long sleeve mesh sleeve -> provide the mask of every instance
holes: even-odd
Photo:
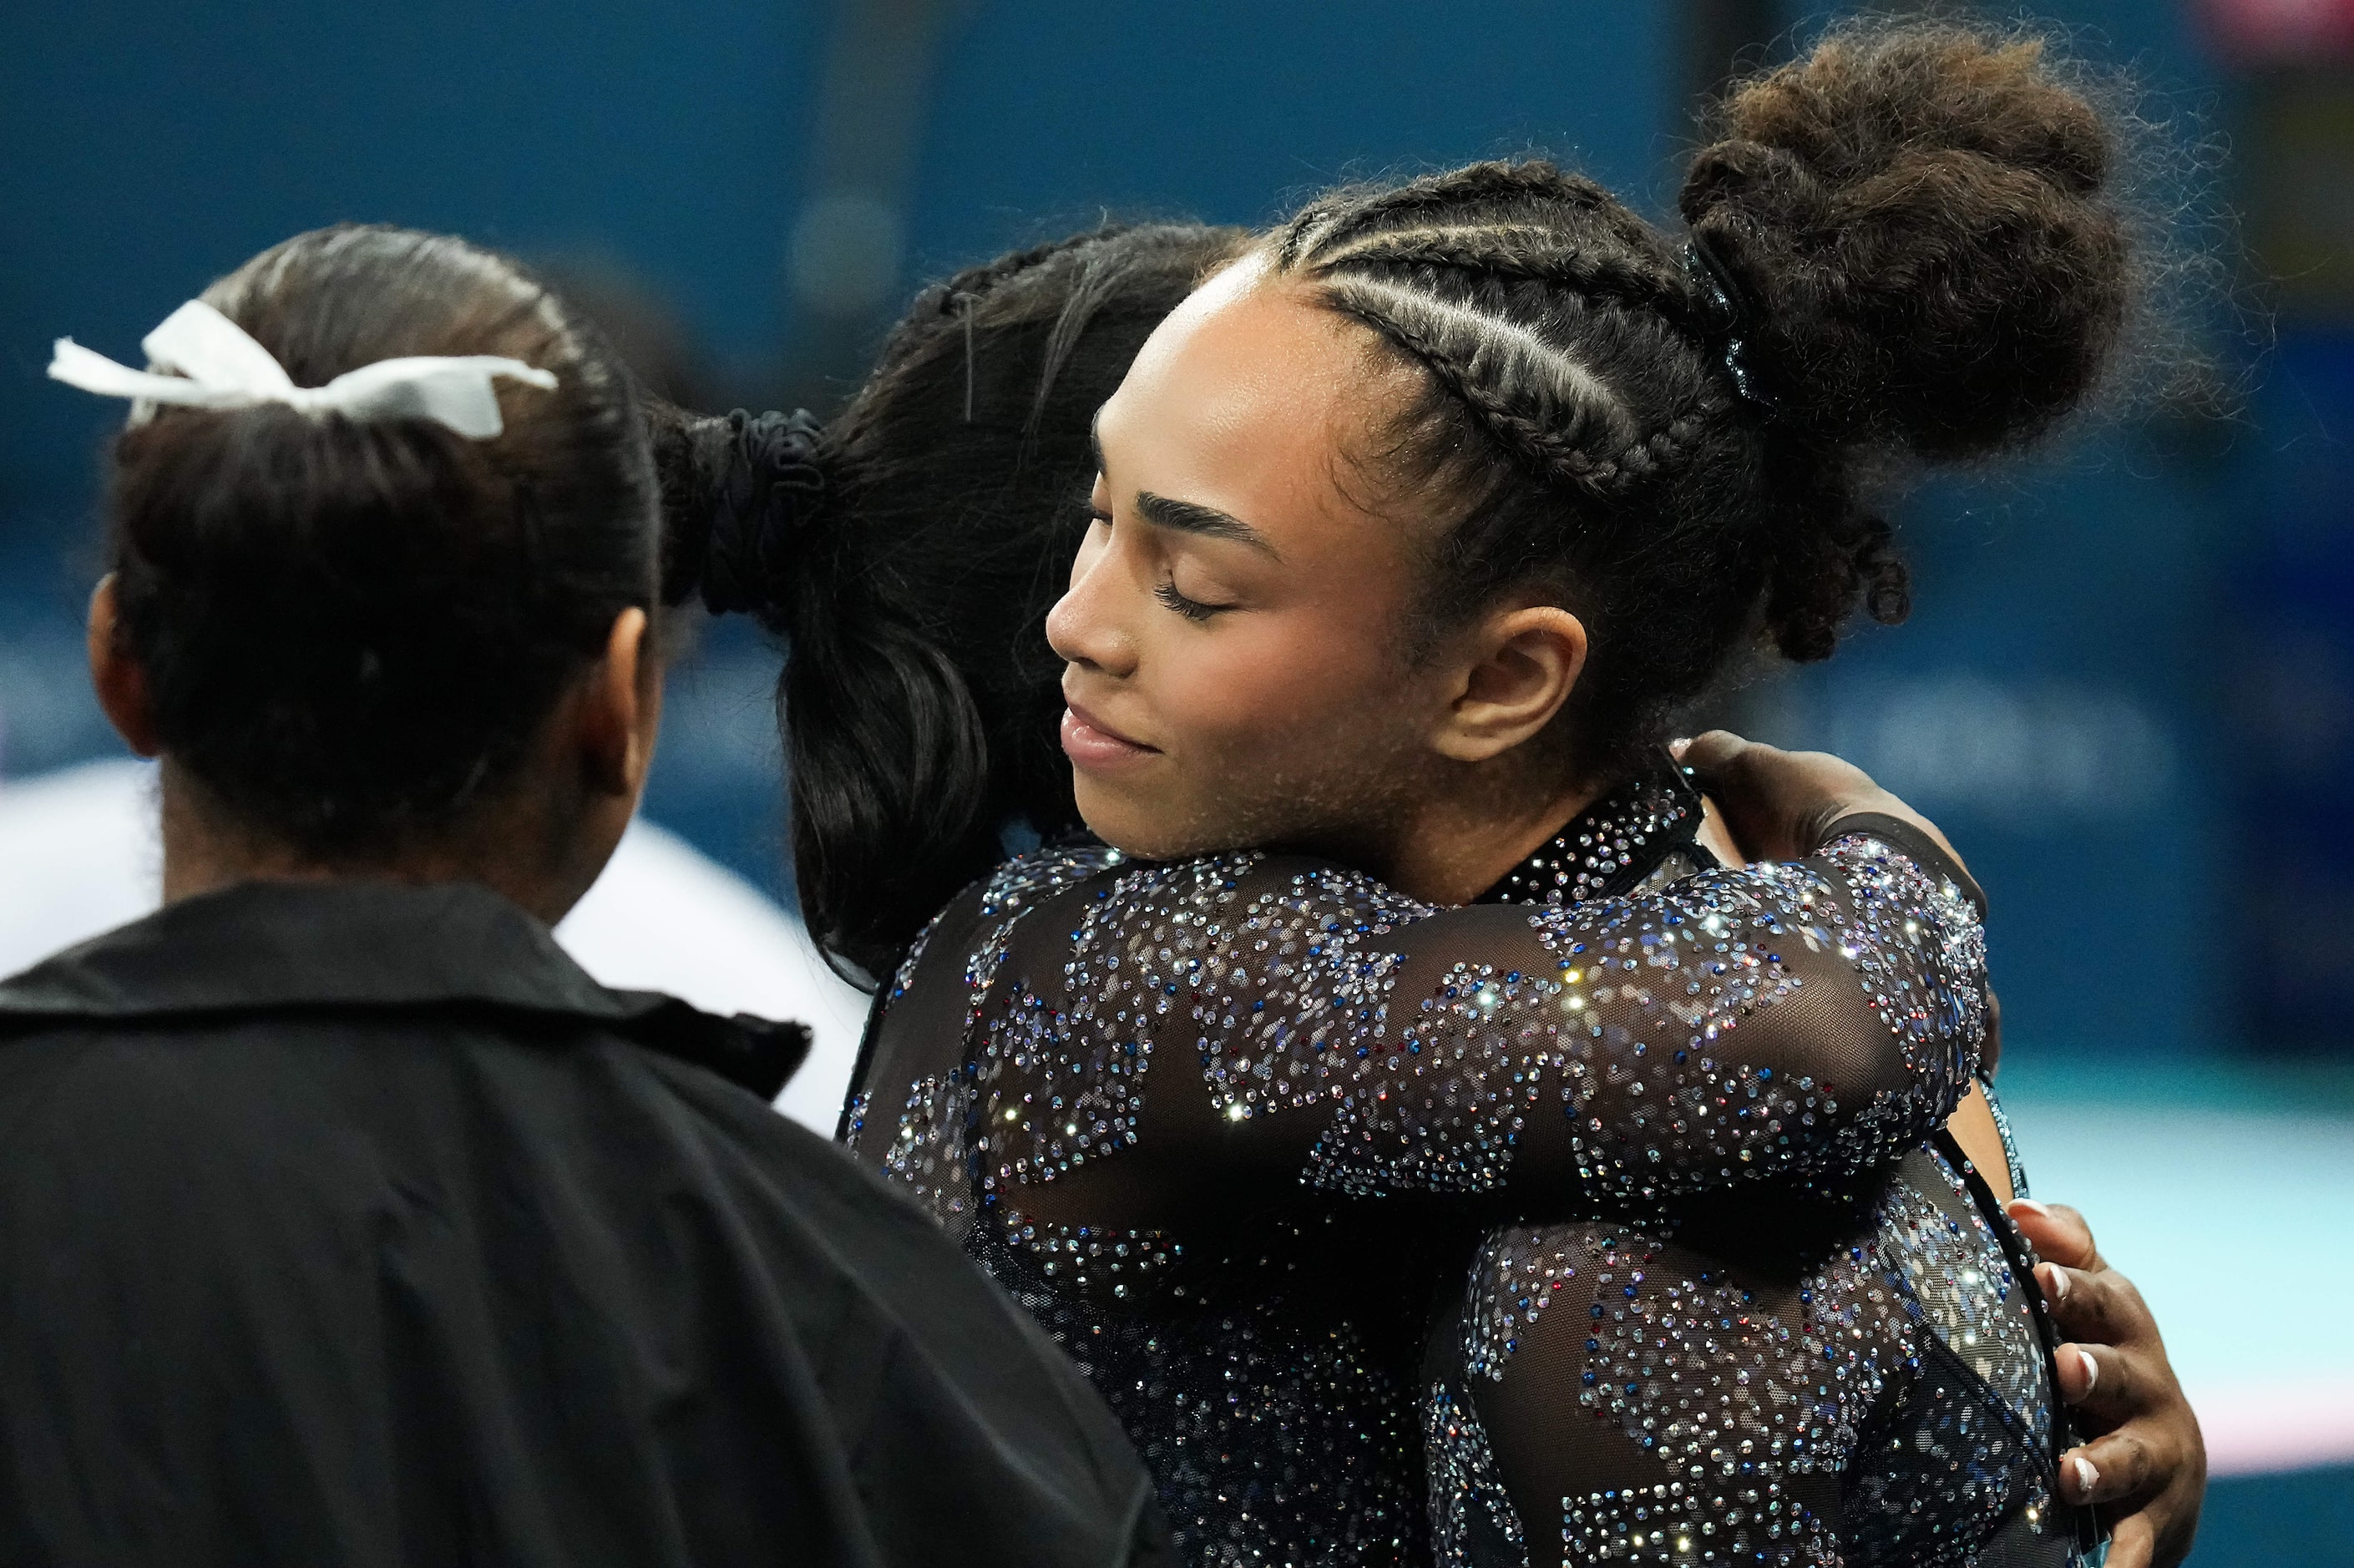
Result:
[[[1331,864],[1250,853],[1172,863],[1123,863],[1107,851],[1053,868],[1020,862],[982,895],[963,959],[962,1062],[917,1085],[885,1164],[937,1160],[946,1128],[984,1187],[1029,1189],[1022,1207],[1052,1213],[1065,1196],[1161,1193],[1237,1173],[1294,1178],[1345,1193],[1514,1192],[1569,1209],[1701,1191],[1765,1175],[1831,1176],[1893,1158],[1940,1125],[1967,1088],[1985,1028],[1983,927],[1965,882],[1931,852],[1861,831],[1841,835],[1803,862],[1700,874],[1659,893],[1564,907],[1430,906]]]

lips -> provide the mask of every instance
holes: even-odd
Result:
[[[1103,771],[1159,755],[1158,749],[1134,740],[1111,728],[1076,702],[1068,703],[1061,726],[1061,743],[1075,766],[1089,771]]]

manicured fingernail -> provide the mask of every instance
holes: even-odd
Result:
[[[2052,1264],[2043,1263],[2037,1266],[2037,1276],[2050,1299],[2056,1303],[2065,1300],[2071,1288],[2071,1284],[2066,1271]]]
[[[2087,1396],[2097,1383],[2098,1363],[2087,1351],[2079,1348],[2076,1352],[2084,1373],[2084,1393]]]
[[[2086,1499],[2090,1499],[2099,1479],[2099,1474],[2095,1467],[2084,1457],[2078,1455],[2072,1459],[2081,1496]]]
[[[2027,1212],[2040,1218],[2049,1218],[2050,1209],[2041,1202],[2026,1198],[2013,1200],[2009,1206],[2011,1213]]]

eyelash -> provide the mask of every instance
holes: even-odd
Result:
[[[1196,622],[1205,621],[1227,607],[1204,603],[1182,595],[1175,587],[1172,579],[1160,584],[1154,589],[1155,596],[1163,606],[1184,618]]]
[[[1204,622],[1230,607],[1206,603],[1188,598],[1177,589],[1172,578],[1155,586],[1154,596],[1162,606],[1192,621]],[[1093,521],[1108,525],[1114,521],[1109,514],[1091,505],[1087,514]]]

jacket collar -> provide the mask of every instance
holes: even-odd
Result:
[[[773,1097],[808,1051],[807,1028],[743,1016],[724,1020],[658,993],[615,991],[599,985],[561,949],[544,923],[480,885],[337,881],[248,883],[180,901],[0,981],[0,1038],[63,1024],[323,1010],[486,1012],[525,1021],[580,1020],[713,1070],[765,1097]]]

